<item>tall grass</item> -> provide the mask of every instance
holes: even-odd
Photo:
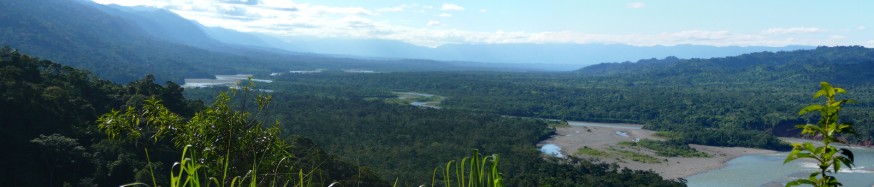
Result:
[[[471,157],[466,157],[457,162],[454,160],[450,161],[443,167],[436,167],[432,175],[432,187],[438,182],[442,182],[444,187],[450,187],[454,186],[461,187],[503,187],[503,179],[501,174],[498,169],[499,161],[499,157],[495,154],[488,156],[481,155],[478,150],[474,150]]]
[[[265,173],[260,173],[255,166],[244,176],[235,176],[229,179],[229,183],[223,182],[228,180],[227,176],[228,166],[227,162],[224,163],[224,167],[221,176],[215,176],[205,169],[205,166],[197,162],[198,158],[195,152],[187,150],[192,146],[185,146],[182,152],[182,156],[179,162],[174,163],[170,172],[170,187],[209,187],[213,186],[220,187],[256,187],[263,182],[271,184],[268,186],[279,186],[277,182],[281,182],[283,187],[301,187],[312,186],[312,179],[313,171],[306,172],[302,169],[296,172],[288,172],[283,176],[276,170],[272,173],[273,177],[271,181],[259,181],[259,175],[269,175]],[[140,182],[121,185],[121,187],[148,186],[148,184]],[[151,167],[151,162],[149,158],[150,170],[152,177],[152,186],[159,186],[154,176],[155,174]],[[290,171],[294,168],[289,168]],[[148,152],[146,149],[148,159]]]

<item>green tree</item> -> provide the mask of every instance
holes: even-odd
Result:
[[[286,141],[280,138],[279,133],[278,122],[271,127],[266,127],[258,120],[248,112],[233,110],[231,103],[231,95],[237,92],[224,92],[215,98],[215,102],[204,110],[197,113],[190,119],[185,119],[179,115],[172,112],[162,104],[161,100],[152,97],[144,101],[142,107],[129,106],[125,111],[114,110],[101,116],[98,120],[98,128],[108,135],[110,139],[125,139],[136,141],[146,138],[156,142],[168,137],[179,148],[197,156],[196,164],[205,166],[206,176],[222,176],[217,179],[203,179],[207,180],[219,180],[218,185],[229,184],[234,176],[245,176],[267,166],[274,171],[278,168],[291,168],[290,164],[283,164],[282,160],[292,156],[288,151],[291,147]],[[257,103],[256,109],[260,111],[266,109],[270,96],[255,95],[254,99]]]
[[[796,186],[802,184],[809,184],[815,186],[843,186],[835,177],[829,174],[839,172],[842,164],[852,168],[854,160],[853,154],[850,150],[843,148],[839,149],[832,145],[832,143],[847,143],[838,137],[844,133],[852,134],[855,133],[852,123],[846,122],[840,122],[838,114],[841,110],[843,105],[855,101],[847,99],[836,100],[836,94],[847,93],[843,88],[834,87],[826,82],[821,82],[821,89],[814,94],[813,98],[825,97],[825,104],[812,104],[802,109],[799,113],[800,116],[813,111],[819,111],[820,118],[817,124],[800,124],[795,127],[802,129],[802,135],[822,138],[822,146],[814,146],[811,142],[793,144],[793,149],[784,161],[784,164],[799,159],[812,159],[818,161],[819,171],[811,173],[807,179],[797,179],[786,184],[786,186]]]
[[[84,147],[79,145],[76,139],[69,138],[56,133],[51,135],[41,135],[37,138],[30,140],[30,142],[38,145],[43,157],[48,174],[47,178],[50,184],[56,184],[54,180],[59,179],[63,180],[72,178],[64,178],[66,172],[61,172],[59,177],[55,171],[63,171],[70,170],[81,164],[76,162],[82,162],[86,156],[86,151]]]

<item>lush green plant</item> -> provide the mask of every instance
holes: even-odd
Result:
[[[829,173],[837,173],[841,168],[842,164],[851,168],[854,162],[853,153],[849,150],[845,148],[838,149],[831,143],[841,143],[846,144],[846,141],[840,139],[840,135],[845,133],[850,134],[855,133],[852,123],[839,121],[839,114],[844,104],[855,102],[853,100],[845,99],[839,100],[835,98],[837,94],[847,93],[843,88],[834,87],[826,82],[821,82],[821,89],[814,94],[813,98],[825,97],[825,104],[812,104],[802,109],[798,114],[801,115],[814,111],[819,111],[820,118],[817,124],[800,124],[795,127],[802,129],[801,135],[814,137],[818,137],[822,139],[822,146],[815,146],[809,142],[793,144],[793,149],[787,156],[783,164],[799,159],[812,159],[817,161],[819,170],[810,174],[807,179],[797,179],[786,184],[786,186],[796,186],[802,184],[809,184],[815,186],[843,186],[833,175],[832,177]]]
[[[170,187],[190,187],[213,186],[244,187],[242,186],[257,187],[259,183],[258,177],[261,173],[256,168],[252,168],[245,176],[235,176],[230,179],[230,183],[226,183],[219,180],[218,176],[211,175],[203,165],[196,161],[199,160],[195,152],[188,151],[191,146],[186,146],[182,152],[182,156],[179,162],[174,163],[173,168],[170,173]],[[289,169],[289,175],[298,175],[288,178],[279,178],[275,171],[269,186],[281,186],[276,182],[281,182],[283,187],[291,185],[297,187],[312,186],[312,172],[304,172],[304,170],[300,170],[295,173],[292,169]],[[125,184],[120,186],[148,186],[148,184],[140,182]],[[158,186],[154,178],[154,172],[150,167],[150,172],[152,176],[152,186]],[[227,171],[228,168],[226,164],[223,170]],[[223,180],[227,176],[221,176]],[[296,181],[292,179],[296,177]]]
[[[445,167],[436,167],[433,173],[431,186],[433,187],[438,181],[438,173],[445,187],[450,187],[454,186],[463,187],[503,187],[504,182],[501,174],[498,169],[499,162],[499,158],[497,154],[486,156],[481,155],[478,150],[474,150],[471,157],[466,157],[457,162],[454,160],[448,162]]]
[[[653,140],[647,139],[643,139],[636,142],[620,142],[620,145],[635,146],[639,146],[654,151],[657,155],[667,157],[709,157],[709,155],[703,152],[700,152],[686,144],[675,140],[665,141]]]
[[[606,149],[616,155],[617,159],[626,159],[637,162],[644,163],[660,163],[663,161],[651,155],[650,155],[637,152],[623,149],[619,149],[612,147],[608,147],[608,149]]]
[[[186,120],[166,108],[161,101],[153,97],[144,101],[143,106],[138,108],[130,106],[123,112],[115,110],[101,116],[98,120],[98,128],[108,135],[110,139],[120,139],[124,137],[129,140],[135,141],[145,137],[156,142],[164,138],[170,138],[178,148],[184,149],[183,158],[180,162],[180,168],[179,175],[171,177],[171,183],[176,184],[182,179],[181,173],[186,173],[186,180],[198,180],[197,184],[204,182],[211,181],[220,186],[228,184],[233,186],[237,180],[228,176],[246,176],[254,183],[261,183],[266,181],[256,181],[256,171],[264,167],[291,168],[291,164],[281,162],[292,156],[288,151],[291,147],[279,135],[278,121],[273,127],[265,128],[257,118],[246,112],[232,109],[230,94],[236,94],[236,91],[220,93],[216,98],[214,104],[206,109],[196,114],[193,118]],[[269,96],[256,95],[253,100],[257,102],[257,112],[265,110],[270,100]],[[245,109],[250,96],[249,85],[242,88],[240,107]],[[200,171],[204,172],[206,177],[198,178]],[[276,173],[265,173],[263,175],[276,175]],[[190,157],[185,158],[185,152],[189,153]],[[182,186],[188,186],[186,181]]]
[[[610,155],[608,154],[610,153],[596,149],[585,146],[583,147],[578,149],[576,153],[576,154],[581,155],[587,155],[597,157],[602,157]]]

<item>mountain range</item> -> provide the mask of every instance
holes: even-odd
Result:
[[[804,85],[812,82],[827,81],[842,85],[866,86],[873,84],[871,79],[874,75],[870,70],[874,68],[874,49],[857,46],[840,46],[836,47],[819,47],[809,50],[802,50],[771,52],[759,52],[727,57],[703,59],[699,58],[683,59],[675,57],[645,59],[634,62],[612,63],[603,63],[582,68],[575,72],[588,76],[621,77],[629,80],[642,81],[684,83],[691,85],[724,84],[728,83],[741,84],[755,83],[759,85],[769,83],[777,85]]]
[[[567,71],[602,62],[618,62],[669,56],[684,58],[703,58],[728,56],[761,51],[781,51],[812,48],[805,46],[770,47],[721,47],[689,45],[640,47],[616,44],[448,44],[434,48],[418,46],[399,41],[370,39],[338,39],[299,37],[295,38],[283,38],[257,33],[246,33],[224,28],[204,26],[194,21],[185,19],[168,10],[148,7],[130,7],[115,5],[102,5],[86,0],[32,0],[28,1],[4,1],[0,3],[0,45],[7,45],[67,65],[92,71],[102,77],[118,82],[128,82],[149,74],[154,74],[161,79],[177,81],[191,77],[210,77],[215,74],[252,73],[265,75],[271,73],[298,69],[369,69],[382,72],[391,71],[553,71],[558,70]]]
[[[216,74],[249,73],[259,75],[293,70],[332,69],[368,69],[382,72],[393,71],[415,71],[436,70],[441,71],[509,69],[495,66],[482,67],[481,63],[451,63],[426,60],[384,59],[353,58],[294,52],[260,46],[229,44],[213,38],[209,33],[220,33],[165,10],[143,7],[129,7],[97,4],[86,0],[35,0],[31,1],[0,1],[0,41],[0,45],[7,46],[66,65],[91,71],[101,77],[117,82],[130,82],[151,73],[161,80],[180,81],[184,78],[210,78]],[[241,33],[225,30],[225,33],[241,35]]]
[[[663,46],[634,46],[618,44],[582,44],[560,43],[528,44],[448,44],[433,48],[414,45],[398,41],[370,39],[333,39],[297,38],[282,42],[271,43],[271,46],[285,50],[325,54],[333,54],[393,58],[415,58],[448,61],[474,61],[479,62],[560,65],[574,65],[580,67],[605,62],[619,62],[658,57],[676,56],[682,58],[706,58],[731,56],[748,53],[766,51],[787,51],[814,48],[809,46],[766,47],[756,46],[745,47],[733,46],[719,47],[713,46],[691,45]],[[570,70],[560,68],[556,70]]]

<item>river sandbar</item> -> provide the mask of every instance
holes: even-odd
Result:
[[[637,170],[652,170],[667,179],[673,179],[685,177],[707,171],[724,167],[726,162],[737,157],[749,154],[761,154],[776,153],[775,151],[759,149],[736,147],[722,147],[699,145],[689,145],[697,150],[709,154],[708,158],[664,157],[658,156],[650,150],[632,148],[619,145],[620,142],[631,141],[638,139],[651,139],[658,140],[663,138],[654,136],[655,132],[641,129],[630,129],[626,127],[612,127],[601,125],[597,126],[579,126],[561,127],[556,129],[556,135],[551,138],[540,143],[540,145],[549,144],[554,144],[560,147],[562,155],[572,155],[583,158],[595,158],[610,163],[616,162],[619,166]],[[584,147],[598,150],[621,151],[628,151],[650,156],[656,158],[658,163],[652,162],[645,163],[628,159],[617,158],[617,156],[592,156],[585,154],[576,154],[577,150]]]

